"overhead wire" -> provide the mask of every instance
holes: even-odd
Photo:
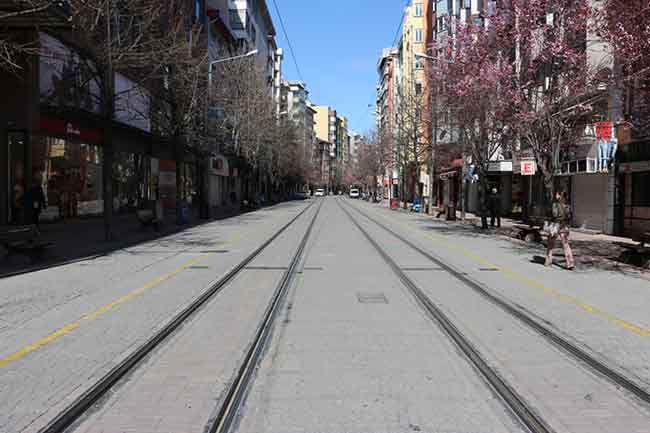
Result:
[[[274,7],[277,15],[280,22],[283,33],[290,51],[292,56],[293,62],[295,66],[298,75],[301,81],[305,82],[304,81],[301,71],[299,67],[295,53],[287,32],[284,22],[283,18],[276,0],[273,0]]]

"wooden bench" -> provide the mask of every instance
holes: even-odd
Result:
[[[136,216],[138,220],[143,228],[150,226],[152,226],[156,231],[160,231],[161,222],[157,217],[154,211],[149,209],[145,209],[136,211]]]
[[[513,228],[516,232],[516,237],[528,243],[537,243],[541,242],[543,238],[542,233],[544,224],[542,220],[538,218],[531,218],[527,224],[513,224]]]
[[[4,227],[0,228],[0,243],[7,251],[7,256],[17,253],[28,256],[33,263],[41,259],[46,249],[52,246],[53,243],[40,240],[40,234],[38,230],[34,225],[28,226],[18,226]]]

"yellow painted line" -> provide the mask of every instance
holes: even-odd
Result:
[[[0,368],[4,367],[45,346],[72,332],[86,322],[92,322],[117,307],[141,295],[147,291],[154,288],[193,266],[205,260],[213,254],[204,254],[194,259],[173,271],[158,277],[142,286],[108,304],[107,304],[92,312],[84,315],[79,319],[32,343],[12,354],[0,359]],[[241,234],[237,232],[224,244],[220,244],[219,247],[227,247],[234,242],[238,242],[241,238]]]
[[[650,330],[644,328],[640,326],[627,321],[587,303],[573,296],[565,294],[558,290],[547,286],[535,280],[520,274],[513,270],[495,264],[463,248],[445,241],[436,236],[425,232],[424,235],[435,243],[449,249],[457,252],[477,263],[483,266],[496,269],[502,274],[508,278],[544,292],[561,301],[572,304],[587,313],[603,319],[617,327],[621,328],[643,337],[650,337]],[[396,223],[410,231],[415,231],[415,228],[400,221]],[[384,220],[389,221],[388,217],[381,215]]]

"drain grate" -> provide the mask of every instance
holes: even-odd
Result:
[[[383,293],[357,293],[357,298],[359,303],[368,304],[387,304],[388,300]]]

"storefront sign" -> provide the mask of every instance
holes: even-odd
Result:
[[[488,171],[491,172],[512,172],[513,170],[513,162],[511,161],[498,161],[496,162],[490,162],[488,166]]]
[[[536,161],[532,160],[522,160],[521,163],[521,175],[526,176],[531,176],[535,175],[537,170]]]
[[[639,172],[650,171],[650,161],[638,161],[636,162],[624,163],[620,164],[620,171],[623,173],[632,173]]]
[[[230,171],[228,161],[225,156],[219,155],[218,156],[211,158],[211,165],[210,163],[211,170],[214,175],[227,177]]]
[[[95,129],[83,127],[73,122],[42,115],[40,119],[40,128],[43,133],[64,137],[74,137],[92,143],[101,143],[102,139],[101,131]]]

